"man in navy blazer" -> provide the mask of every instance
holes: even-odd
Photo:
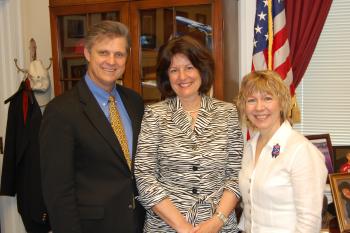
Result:
[[[114,97],[128,142],[128,147],[133,161],[139,132],[144,109],[143,100],[137,93],[123,86],[116,85],[116,81],[122,77],[130,48],[130,37],[127,27],[119,22],[103,21],[96,25],[92,26],[85,39],[84,55],[88,62],[88,70],[84,78],[80,81],[70,90],[52,100],[46,108],[40,130],[40,144],[43,193],[48,210],[49,218],[54,233],[125,233],[142,232],[144,215],[144,210],[135,199],[137,192],[133,175],[133,162],[130,170],[120,144],[110,124],[108,96]]]

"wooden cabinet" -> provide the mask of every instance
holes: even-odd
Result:
[[[116,20],[124,23],[129,27],[132,40],[131,53],[127,63],[126,71],[122,80],[122,84],[133,89],[142,95],[146,103],[160,100],[160,95],[156,88],[155,77],[156,58],[159,47],[170,38],[180,35],[190,35],[196,38],[213,51],[213,55],[216,62],[215,79],[213,90],[214,96],[223,99],[222,17],[221,0],[144,0],[140,1],[124,0],[50,0],[50,13],[54,80],[55,96],[71,88],[85,73],[87,65],[83,55],[83,39],[88,29],[92,24],[105,19]]]

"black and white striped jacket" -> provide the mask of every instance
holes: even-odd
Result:
[[[165,198],[169,198],[191,224],[197,224],[210,218],[213,214],[224,189],[234,192],[239,199],[240,195],[238,184],[238,175],[241,165],[243,142],[241,130],[238,121],[238,115],[234,105],[206,96],[202,96],[201,104],[193,131],[178,98],[171,98],[150,106],[146,106],[145,112],[139,137],[137,153],[135,159],[135,173],[139,194],[139,200],[147,210],[144,232],[152,232],[163,233],[175,232],[150,209]],[[229,217],[227,224],[223,227],[222,232],[237,232],[236,218],[233,212]]]

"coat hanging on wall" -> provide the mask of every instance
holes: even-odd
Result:
[[[45,233],[49,232],[51,228],[48,219],[46,208],[43,200],[41,184],[40,167],[39,142],[38,137],[42,116],[42,112],[36,97],[36,92],[40,89],[42,95],[49,90],[48,86],[45,82],[41,85],[36,82],[31,81],[33,72],[19,68],[15,60],[18,70],[24,73],[25,77],[16,93],[6,100],[4,104],[9,103],[8,117],[6,131],[4,155],[1,182],[0,195],[13,196],[17,195],[17,207],[27,232],[34,233]],[[39,64],[36,59],[36,55],[31,57],[31,64]],[[33,81],[37,81],[41,78],[36,75]],[[36,54],[36,51],[31,51],[31,54]],[[36,69],[35,66],[32,71]]]

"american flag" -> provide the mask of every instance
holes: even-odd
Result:
[[[284,0],[257,0],[256,5],[255,23],[254,26],[253,55],[252,70],[267,70],[265,69],[273,70],[279,73],[286,84],[290,89],[291,95],[294,96],[295,90],[292,82],[293,78],[290,55],[288,36],[288,32],[286,27],[285,6]],[[247,129],[247,140],[249,140],[251,133],[249,129]]]
[[[288,32],[286,27],[285,6],[284,0],[257,0],[255,21],[254,30],[254,35],[253,46],[254,44],[252,70],[263,70],[267,69],[274,70],[280,74],[286,85],[290,87],[292,96],[294,96],[294,88],[292,84],[293,78],[292,70],[291,66],[288,36]],[[269,51],[269,40],[272,44]],[[271,61],[270,66],[268,61],[270,56]],[[270,25],[270,31],[268,30]]]

